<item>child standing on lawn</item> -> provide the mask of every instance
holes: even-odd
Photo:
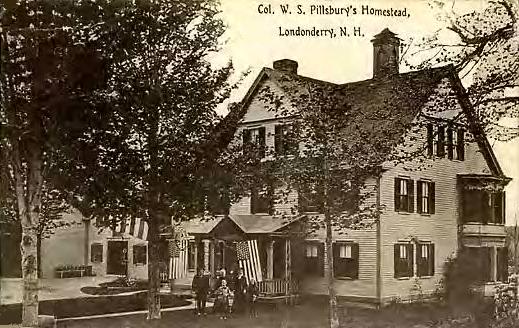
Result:
[[[231,292],[229,288],[225,279],[222,279],[220,287],[216,290],[215,294],[216,296],[215,304],[215,308],[221,312],[220,320],[221,319],[227,319],[227,317],[229,310],[229,297]]]
[[[252,317],[257,317],[256,302],[257,298],[259,294],[258,286],[254,278],[251,278],[250,283],[247,287],[246,294],[247,299],[248,303],[249,315],[252,319]]]

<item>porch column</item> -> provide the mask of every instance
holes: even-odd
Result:
[[[212,243],[211,241],[210,254],[210,263],[211,273],[214,275],[216,271],[215,268],[215,255],[216,241],[213,239]]]
[[[194,243],[193,251],[194,263],[194,271],[196,275],[198,272],[198,242],[199,242],[198,238],[195,238]]]
[[[493,282],[497,281],[497,249],[495,246],[491,246],[493,247],[490,247],[490,256],[491,260],[490,264],[491,270],[491,275],[490,277]]]
[[[273,269],[274,261],[273,254],[274,240],[271,240],[267,241],[267,279],[273,279]]]
[[[210,249],[209,245],[210,241],[208,240],[203,240],[204,248],[204,271],[207,272],[209,271],[209,249]]]

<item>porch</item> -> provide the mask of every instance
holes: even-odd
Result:
[[[190,269],[195,273],[200,267],[215,280],[219,271],[225,270],[227,276],[233,276],[240,268],[244,269],[244,273],[248,280],[253,273],[258,283],[260,296],[264,298],[273,297],[286,298],[290,295],[298,294],[298,285],[292,274],[292,265],[293,251],[291,246],[293,237],[291,230],[299,218],[289,221],[271,216],[251,215],[233,215],[231,216],[221,216],[209,219],[190,222],[185,227],[190,236],[194,237],[189,245]],[[253,246],[249,258],[244,261],[243,254],[238,254],[237,248],[242,246],[246,241]]]

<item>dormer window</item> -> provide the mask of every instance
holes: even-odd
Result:
[[[265,155],[265,127],[259,127],[257,128],[251,128],[243,130],[243,146],[246,152],[253,155],[257,155],[259,158],[263,158]]]

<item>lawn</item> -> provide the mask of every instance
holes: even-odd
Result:
[[[258,318],[250,319],[247,315],[233,316],[227,320],[221,320],[218,316],[211,314],[200,317],[193,315],[192,311],[180,311],[164,312],[161,320],[149,322],[145,320],[145,315],[138,315],[121,317],[76,321],[61,321],[57,327],[78,328],[92,328],[96,327],[111,328],[123,327],[128,328],[146,327],[159,328],[272,328],[280,327],[287,328],[313,328],[326,327],[327,304],[320,302],[308,302],[292,307],[283,307],[276,309],[271,306],[262,306]],[[373,309],[341,308],[341,327],[370,328],[415,328],[438,327],[446,328],[450,327],[469,328],[474,328],[474,325],[465,318],[457,318],[455,322],[447,325],[446,321],[450,316],[448,309],[439,306],[429,305],[399,305],[377,310]]]
[[[89,297],[69,299],[39,301],[39,313],[45,315],[52,315],[58,318],[64,318],[86,316],[109,313],[128,312],[132,311],[143,310],[147,308],[147,292],[141,292],[130,295],[111,296]],[[0,305],[0,324],[8,324],[21,322],[21,304]],[[161,303],[163,308],[169,308],[187,305],[192,303],[183,297],[172,295],[161,295]]]

